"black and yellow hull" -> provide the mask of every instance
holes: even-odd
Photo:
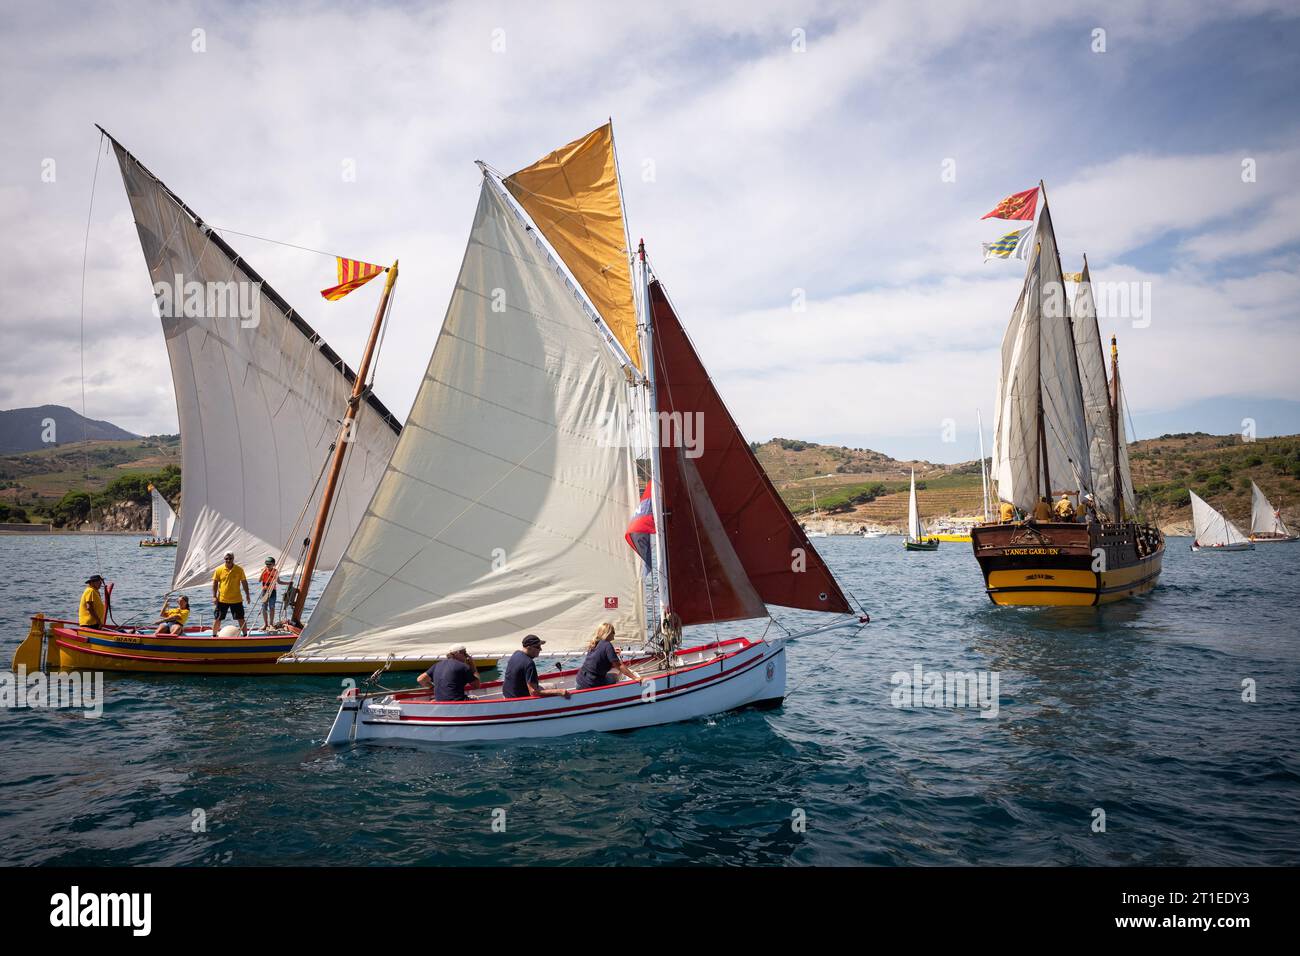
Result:
[[[1068,523],[982,525],[972,530],[972,547],[983,572],[987,595],[997,605],[1079,607],[1104,605],[1143,594],[1154,588],[1163,566],[1164,538],[1157,529],[1133,524],[1094,526]]]

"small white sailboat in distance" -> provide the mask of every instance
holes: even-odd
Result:
[[[1197,495],[1189,490],[1192,508],[1195,537],[1191,547],[1192,551],[1239,551],[1254,550],[1254,545],[1232,522]]]
[[[1300,535],[1292,533],[1282,520],[1279,509],[1275,509],[1259,487],[1252,480],[1252,508],[1250,541],[1258,543],[1289,543],[1300,540]]]
[[[153,485],[149,483],[148,487],[151,497],[151,522],[150,537],[139,542],[140,547],[176,547],[174,534],[177,521],[177,516],[167,500]]]

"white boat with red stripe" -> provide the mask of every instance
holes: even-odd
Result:
[[[628,662],[642,678],[590,689],[576,689],[577,670],[554,671],[539,677],[543,689],[569,689],[571,696],[502,698],[500,681],[485,684],[467,701],[437,702],[427,690],[362,695],[349,690],[326,742],[337,745],[357,741],[413,743],[444,743],[562,736],[576,733],[617,731],[683,721],[752,706],[776,706],[784,699],[786,680],[786,638],[752,640],[740,638],[684,649],[674,656],[670,670],[653,657],[631,658]]]

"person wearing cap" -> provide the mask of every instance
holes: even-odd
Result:
[[[542,646],[545,642],[536,635],[530,634],[523,639],[522,650],[515,651],[507,663],[502,684],[502,698],[551,697],[555,696],[569,698],[571,692],[566,689],[542,689],[534,659],[540,654]]]
[[[1054,509],[1055,516],[1059,522],[1074,522],[1076,517],[1076,512],[1074,506],[1067,493],[1063,493],[1057,502]]]
[[[261,588],[259,599],[262,608],[264,628],[270,629],[274,623],[277,598],[278,571],[274,557],[268,556],[265,560],[263,569],[259,578]]]
[[[438,662],[417,678],[418,684],[427,688],[432,687],[436,702],[450,702],[471,700],[465,689],[479,689],[481,683],[472,659],[468,653],[464,644],[454,646],[448,650],[445,658]]]
[[[1087,524],[1094,524],[1100,521],[1097,511],[1095,498],[1092,493],[1084,493],[1082,501],[1085,509],[1084,519]]]
[[[247,599],[251,604],[251,595],[244,570],[234,562],[234,552],[226,552],[222,566],[218,567],[214,573],[212,585],[213,599],[216,607],[213,623],[213,637],[217,637],[222,622],[228,613],[238,620],[242,634],[247,637],[248,629],[242,597]]]
[[[102,575],[96,574],[86,580],[86,586],[81,597],[78,612],[78,621],[81,626],[94,627],[102,627],[105,621],[105,603],[100,591],[104,583]]]

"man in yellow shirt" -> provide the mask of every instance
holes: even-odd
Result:
[[[1012,523],[1015,519],[1015,508],[1012,503],[1005,501],[1001,501],[999,507],[999,523]]]
[[[239,621],[242,634],[247,637],[248,630],[241,593],[251,604],[251,596],[244,569],[235,563],[233,552],[226,552],[222,566],[217,567],[213,577],[213,598],[216,608],[213,624],[213,637],[218,635],[221,622],[228,612]]]
[[[78,613],[78,621],[81,626],[94,627],[102,627],[105,621],[105,602],[99,591],[104,582],[102,576],[97,574],[88,579],[80,601]]]
[[[158,625],[154,636],[182,635],[190,613],[188,597],[183,595],[178,598],[178,608],[170,608],[170,598],[166,599],[161,611],[161,618],[154,623]]]
[[[1074,522],[1076,517],[1076,512],[1068,494],[1062,494],[1055,507],[1055,515],[1058,521],[1065,522]]]

